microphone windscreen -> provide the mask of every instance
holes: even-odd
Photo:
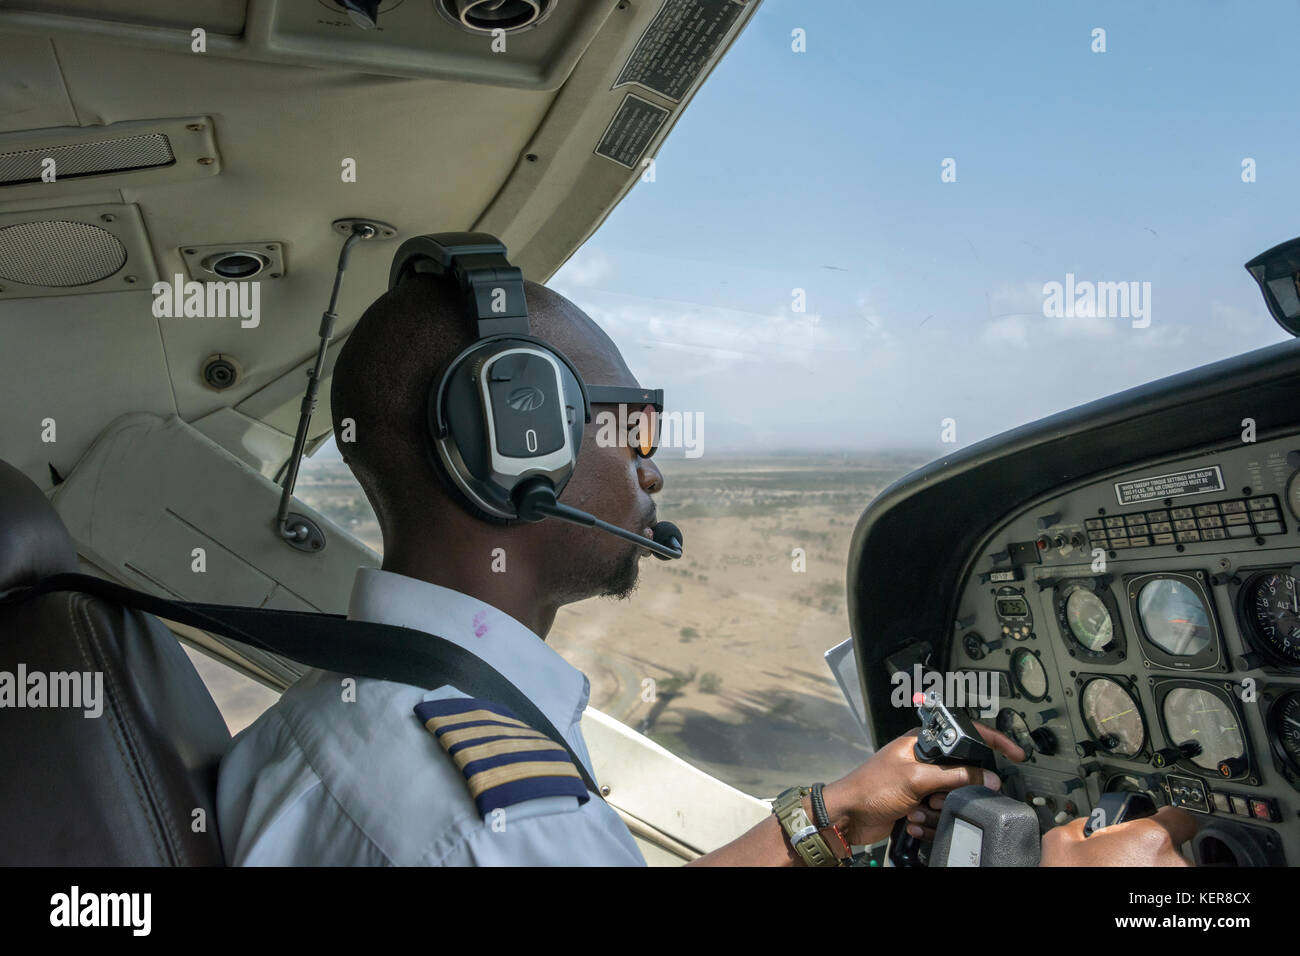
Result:
[[[656,523],[652,530],[653,541],[663,546],[682,550],[683,542],[683,535],[679,528],[671,522],[663,521]],[[663,557],[657,554],[656,557]]]

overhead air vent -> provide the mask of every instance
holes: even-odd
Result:
[[[211,118],[202,117],[148,121],[131,121],[101,126],[70,127],[0,133],[0,201],[57,196],[71,193],[175,183],[219,175],[222,161],[216,148]]]
[[[559,0],[438,0],[438,7],[445,17],[467,30],[477,33],[492,33],[498,29],[511,34],[537,25],[551,13]]]
[[[0,215],[0,299],[6,299],[119,291],[148,291],[158,279],[156,266],[148,244],[139,210],[133,205],[105,204],[89,206],[56,208]]]
[[[92,142],[27,149],[0,153],[0,186],[7,186],[58,180],[168,166],[176,161],[168,137],[160,132],[144,135],[110,138]]]

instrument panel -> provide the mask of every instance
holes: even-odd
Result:
[[[1003,762],[1004,790],[1035,807],[1044,829],[1090,813],[1101,793],[1135,789],[1204,817],[1191,851],[1198,864],[1300,865],[1300,466],[1300,436],[1289,436],[1156,463],[1050,497],[1008,519],[989,537],[961,590],[945,672],[996,671],[996,679],[978,684],[998,691],[968,711],[977,719],[1010,735],[1031,755],[1020,766]]]

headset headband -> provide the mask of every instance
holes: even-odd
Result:
[[[399,247],[390,269],[389,288],[393,288],[412,274],[429,274],[442,278],[453,278],[461,291],[470,315],[476,318],[479,339],[501,334],[528,335],[530,331],[522,271],[508,262],[504,245],[493,236],[483,233],[439,233],[411,238]]]

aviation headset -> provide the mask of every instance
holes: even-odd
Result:
[[[662,411],[662,390],[585,385],[575,366],[555,348],[530,334],[522,271],[508,263],[504,244],[485,233],[441,233],[410,238],[399,247],[389,273],[390,290],[412,275],[425,274],[456,281],[469,315],[477,322],[477,341],[453,358],[431,389],[427,399],[425,441],[436,453],[452,481],[474,507],[495,519],[537,521],[547,514],[572,475],[593,401],[649,404]]]

